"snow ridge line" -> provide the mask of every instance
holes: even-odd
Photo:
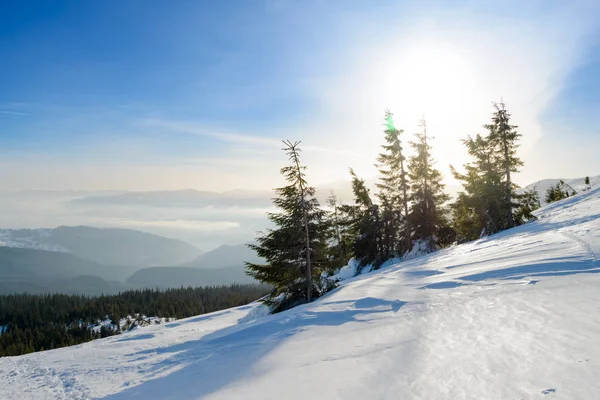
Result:
[[[577,235],[567,232],[561,231],[560,234],[567,238],[577,242],[592,258],[594,263],[600,265],[600,261],[595,253],[589,244]]]

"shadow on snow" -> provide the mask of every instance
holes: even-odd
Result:
[[[258,373],[251,367],[291,336],[315,326],[339,326],[349,322],[364,323],[369,321],[369,317],[379,313],[396,312],[407,303],[399,300],[387,300],[369,297],[357,300],[324,302],[301,306],[280,314],[264,317],[256,321],[234,325],[208,334],[197,340],[177,343],[160,348],[141,350],[129,355],[140,357],[161,354],[170,355],[168,359],[161,361],[144,372],[148,380],[136,386],[128,387],[135,382],[127,382],[123,391],[103,398],[108,399],[141,398],[199,398],[214,392],[243,378]],[[202,321],[202,318],[196,318],[182,323]],[[329,309],[339,307],[344,309],[338,311]],[[243,354],[238,350],[244,349]]]

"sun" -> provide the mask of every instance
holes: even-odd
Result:
[[[471,133],[480,126],[473,124],[472,112],[488,105],[490,99],[486,99],[479,83],[476,65],[468,56],[452,45],[434,42],[435,43],[419,43],[403,49],[389,59],[384,75],[380,76],[383,91],[382,102],[394,113],[397,126],[406,130],[405,140],[412,140],[412,135],[419,129],[418,124],[423,117],[427,120],[428,131],[435,139],[432,144],[433,153],[446,177],[450,176],[448,164],[460,165],[467,161],[460,147],[460,139]]]

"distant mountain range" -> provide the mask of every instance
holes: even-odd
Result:
[[[204,253],[190,262],[182,264],[182,266],[188,267],[214,269],[234,267],[240,265],[240,261],[244,261],[256,263],[264,262],[256,254],[256,253],[245,244],[238,245],[223,245],[209,252]]]
[[[168,287],[193,286],[216,285],[232,283],[250,283],[255,281],[245,274],[245,261],[259,263],[263,261],[245,244],[239,245],[224,245],[204,254],[180,267],[154,267],[141,269],[135,273],[126,282],[136,287],[157,287],[161,288]]]
[[[224,246],[203,254],[196,248],[182,241],[126,229],[102,229],[86,227],[61,227],[56,229],[18,230],[0,230],[0,294],[21,292],[38,293],[60,292],[95,295],[113,293],[132,288],[161,288],[187,286],[203,286],[253,282],[252,278],[245,275],[245,261],[260,262],[257,256],[246,245]]]
[[[178,265],[194,259],[200,255],[201,251],[195,247],[183,241],[129,229],[107,228],[103,229],[83,226],[75,227],[60,227],[53,229],[0,229],[0,245],[14,247],[64,252],[72,254],[83,259],[106,265],[124,265],[132,267],[144,267],[166,265]]]
[[[128,276],[135,272],[135,268],[129,267],[107,266],[79,258],[68,253],[24,248],[16,248],[0,246],[0,294],[21,292],[36,293],[50,293],[54,292],[67,293],[75,293],[95,295],[106,293],[112,293],[124,290],[127,286],[122,283]]]
[[[220,285],[232,283],[251,283],[256,281],[245,274],[243,265],[239,265],[234,267],[211,269],[187,267],[153,267],[140,270],[134,273],[126,282],[130,286],[138,288],[161,288],[186,287],[190,286],[194,287],[205,286]]]

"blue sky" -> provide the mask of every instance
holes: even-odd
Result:
[[[284,138],[304,141],[306,160],[317,184],[344,178],[350,165],[367,177],[374,173],[372,163],[381,142],[380,121],[384,108],[392,109],[408,133],[415,130],[418,117],[425,113],[440,142],[435,154],[444,172],[449,164],[463,164],[458,140],[487,122],[491,101],[503,97],[525,136],[523,184],[540,178],[600,174],[600,159],[592,147],[599,148],[600,8],[592,2],[508,2],[499,8],[496,2],[466,1],[447,2],[437,1],[412,2],[332,0],[180,1],[9,1],[0,1],[0,107],[1,189],[171,189],[191,187],[212,190],[267,188],[278,185],[278,170],[285,161],[277,141]]]

